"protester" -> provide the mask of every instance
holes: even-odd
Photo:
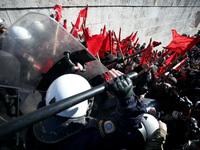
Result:
[[[126,74],[129,74],[133,72],[133,70],[137,67],[137,63],[133,62],[129,62],[131,63],[127,63],[124,67],[124,68],[123,72]]]

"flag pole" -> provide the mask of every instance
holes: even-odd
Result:
[[[124,59],[124,58],[120,44],[120,42],[117,38],[115,33],[114,31],[114,35],[117,42],[117,45],[119,45],[119,50],[121,54],[121,57]],[[123,64],[125,65],[125,61],[123,60]]]
[[[120,26],[119,35],[119,43],[121,40],[121,28]]]
[[[73,26],[71,34],[73,35],[73,33],[75,29],[75,24],[74,26],[72,22],[71,21],[72,26]]]
[[[86,15],[85,18],[84,27],[86,27],[86,17],[87,19]],[[86,7],[87,12],[88,12],[88,4]],[[87,14],[88,13],[86,13],[86,14]]]
[[[110,54],[112,54],[112,39],[111,34],[112,34],[110,30],[109,31],[109,37],[110,49]]]
[[[105,82],[106,84],[107,82],[107,80],[104,73],[102,73],[103,78]],[[97,58],[99,61],[100,62],[101,62],[100,57],[98,52],[97,54]]]

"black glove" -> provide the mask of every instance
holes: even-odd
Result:
[[[122,75],[122,76],[117,77],[114,82],[114,83],[109,85],[109,91],[117,98],[121,100],[126,100],[130,99],[133,95],[133,87],[131,79],[126,75]]]

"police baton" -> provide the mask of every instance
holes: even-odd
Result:
[[[95,87],[91,89],[73,96],[67,98],[60,101],[47,106],[41,108],[30,113],[19,117],[11,121],[4,123],[1,125],[0,126],[0,140],[6,137],[7,136],[17,132],[21,130],[25,129],[30,126],[49,117],[54,115],[81,102],[94,96],[102,93],[108,90],[109,83],[105,83],[107,84],[100,85]],[[138,74],[135,72],[132,73],[128,75],[132,80],[133,80],[137,78]]]

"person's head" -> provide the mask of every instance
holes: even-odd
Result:
[[[177,79],[175,77],[171,76],[167,77],[167,78],[166,82],[170,84],[171,86],[175,86],[177,82]]]
[[[185,68],[181,70],[180,75],[183,76],[188,75],[190,73],[190,69]]]
[[[124,68],[124,72],[125,74],[129,74],[129,73],[133,72],[134,68],[138,66],[137,65],[135,62],[130,63],[126,64]]]
[[[145,142],[148,142],[153,136],[155,132],[159,127],[159,125],[158,120],[152,115],[147,113],[143,113],[145,114],[143,115],[141,123],[142,127],[140,128],[139,129],[140,132],[143,136]]]
[[[144,48],[146,45],[146,43],[143,43]]]
[[[158,56],[161,56],[162,52],[160,51],[158,51],[157,55],[158,53]]]
[[[111,53],[109,51],[105,51],[104,56],[105,57],[106,57]]]
[[[163,63],[165,59],[164,58],[160,56],[157,60],[158,64],[162,64]]]
[[[121,52],[119,51],[117,51],[117,58],[121,58],[122,56]]]
[[[141,58],[142,57],[138,54],[137,56],[133,58],[134,62],[138,64],[140,64]]]
[[[93,99],[87,99],[62,111],[53,116],[46,119],[34,125],[34,131],[36,135],[41,141],[50,143],[57,142],[65,138],[74,134],[80,130],[83,126],[85,124],[86,118],[90,113],[92,108],[93,103]],[[52,82],[47,91],[45,100],[46,106],[50,105],[57,102],[62,101],[65,99],[80,93],[88,90],[92,88],[91,87],[89,83],[86,79],[79,75],[73,74],[66,74],[61,76]],[[43,129],[42,131],[40,130]]]
[[[140,44],[138,43],[135,48],[137,49],[140,48]]]
[[[189,36],[185,33],[183,33],[182,36]]]

